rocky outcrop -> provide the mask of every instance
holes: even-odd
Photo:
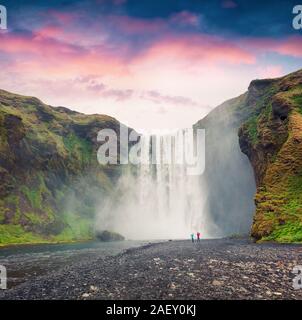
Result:
[[[105,230],[103,231],[97,231],[96,233],[96,237],[99,241],[106,242],[120,241],[124,241],[125,240],[124,236],[123,236],[118,233],[110,231]]]
[[[239,132],[239,140],[241,149],[249,158],[254,170],[257,187],[255,198],[256,210],[252,230],[252,236],[259,240],[274,240],[284,242],[302,241],[302,70],[282,78],[273,80],[261,80],[252,82],[248,92],[255,92],[257,106],[241,126]],[[257,89],[260,85],[264,91],[263,99],[258,97]]]
[[[55,108],[44,104],[36,98],[20,96],[0,90],[0,177],[1,181],[0,190],[0,243],[9,243],[55,241],[66,241],[93,237],[93,229],[92,225],[97,206],[101,203],[103,197],[111,191],[120,172],[119,166],[100,166],[97,160],[97,150],[100,145],[97,141],[97,134],[100,129],[109,128],[119,133],[120,124],[116,119],[102,115],[86,115],[61,107]]]
[[[302,90],[302,69],[285,77],[277,79],[253,80],[246,93],[234,99],[227,101],[215,109],[207,116],[196,124],[194,128],[206,128],[206,168],[202,181],[207,190],[205,206],[204,210],[207,214],[207,225],[211,227],[211,232],[218,235],[241,234],[248,231],[252,225],[251,235],[257,240],[274,240],[282,242],[302,241]],[[253,174],[247,159],[253,168]],[[249,158],[244,157],[242,152]]]
[[[251,110],[244,107],[247,99],[252,100],[252,95],[244,94],[236,98],[227,101],[215,109],[203,119],[194,125],[194,129],[205,129],[206,140],[205,153],[205,172],[201,178],[201,182],[203,186],[204,207],[200,209],[203,213],[204,219],[204,228],[212,235],[216,237],[223,237],[233,235],[248,235],[250,231],[250,227],[252,223],[252,219],[255,208],[253,198],[255,191],[255,185],[252,168],[247,157],[241,152],[238,141],[238,130],[242,122],[247,118]]]

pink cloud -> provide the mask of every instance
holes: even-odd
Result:
[[[154,63],[167,61],[176,65],[183,62],[189,65],[226,63],[232,65],[256,63],[257,53],[273,52],[296,57],[302,57],[302,36],[296,36],[281,40],[264,39],[238,40],[236,42],[217,37],[202,34],[196,35],[191,34],[183,35],[175,33],[164,34],[140,51],[132,51],[130,44],[109,45],[110,39],[105,40],[103,44],[95,46],[85,45],[76,45],[76,38],[73,44],[63,41],[67,36],[61,27],[50,25],[41,28],[31,35],[14,35],[9,33],[1,34],[1,45],[0,52],[9,55],[12,70],[22,72],[31,72],[33,76],[47,70],[51,75],[82,76],[89,74],[108,75],[129,75],[132,66],[137,66],[152,62]],[[128,28],[139,28],[140,23],[136,22]],[[149,30],[159,27],[151,24]],[[270,73],[278,74],[276,69]],[[120,20],[125,22],[128,18]]]
[[[172,35],[164,38],[157,42],[147,50],[144,53],[141,57],[142,60],[149,60],[161,58],[172,60],[185,60],[189,63],[196,62],[204,62],[211,63],[220,62],[234,64],[242,64],[240,63],[250,64],[255,63],[256,58],[253,54],[226,40],[215,37],[204,35],[189,35],[176,37]]]
[[[111,49],[101,45],[92,48],[80,46],[59,41],[50,37],[55,32],[60,32],[56,29],[48,28],[44,28],[30,36],[6,34],[1,36],[1,45],[0,52],[5,53],[14,58],[12,61],[12,68],[19,71],[30,72],[34,74],[35,72],[46,71],[54,75],[84,75],[88,73],[99,73],[123,74],[127,73],[127,65],[123,62],[123,57],[118,54],[114,55]],[[127,51],[121,46],[120,51]]]
[[[195,14],[188,11],[183,11],[171,15],[167,20],[161,18],[145,19],[135,18],[123,15],[110,15],[105,18],[106,25],[118,30],[123,33],[130,34],[156,34],[164,32],[172,31],[175,24],[186,26],[192,26],[196,27],[199,23],[199,17]]]
[[[62,28],[55,25],[49,25],[41,28],[36,32],[36,35],[41,37],[44,38],[56,38],[61,35],[63,34],[63,32]]]
[[[148,91],[141,95],[142,100],[143,99],[149,100],[151,101],[158,104],[169,104],[183,106],[192,106],[196,107],[197,103],[190,98],[185,97],[181,96],[174,96],[164,95],[160,93],[157,91]]]
[[[286,40],[281,42],[280,44],[276,43],[275,46],[277,52],[284,55],[290,55],[296,57],[302,57],[302,36],[293,36]]]
[[[276,52],[282,55],[289,55],[295,57],[302,57],[302,35],[278,40],[268,39],[225,39],[221,37],[202,34],[183,33],[169,30],[169,24],[172,20],[193,25],[198,20],[188,12],[183,12],[176,15],[166,22],[160,19],[149,20],[135,19],[125,16],[108,16],[104,22],[95,24],[92,31],[87,32],[78,26],[73,31],[74,19],[67,30],[60,23],[68,20],[71,16],[57,16],[57,12],[51,14],[61,21],[59,24],[47,23],[29,35],[8,33],[0,35],[0,52],[8,61],[5,67],[7,71],[18,74],[27,74],[29,79],[37,79],[43,76],[68,79],[79,77],[83,78],[91,74],[101,77],[108,77],[126,79],[122,86],[132,87],[130,80],[132,75],[146,70],[145,78],[148,79],[148,72],[161,71],[169,66],[175,73],[184,67],[187,73],[204,67],[208,67],[252,65],[257,61],[258,54],[269,52]],[[147,44],[138,49],[131,47],[131,41],[116,42],[112,41],[112,37],[104,31],[108,21],[112,22],[108,29],[114,26],[129,33],[155,33],[157,37],[151,37]],[[82,84],[85,89],[104,97],[121,101],[132,98],[133,91],[103,87],[100,81]],[[145,95],[148,100],[152,99],[157,103],[165,101],[175,104],[194,105],[194,101],[189,101],[180,96],[172,97],[153,94]],[[282,72],[279,66],[270,66],[262,72],[263,77],[270,77],[279,76]]]
[[[130,99],[133,95],[134,91],[129,89],[127,90],[114,89],[110,89],[102,92],[101,96],[105,98],[112,98],[117,101],[124,101]]]
[[[97,93],[101,92],[101,91],[105,90],[106,86],[102,83],[98,83],[94,84],[89,84],[87,87],[88,89]]]
[[[49,10],[45,13],[42,13],[47,16],[47,20],[51,19],[55,20],[60,23],[60,24],[65,25],[72,22],[78,18],[78,13],[72,12],[65,12],[54,10]]]
[[[282,55],[286,55],[296,57],[302,57],[302,36],[293,36],[286,38],[280,39],[260,38],[262,39],[257,38],[251,39],[245,39],[241,41],[244,46],[250,50],[253,50],[259,52],[274,52],[278,53]]]
[[[197,15],[187,11],[183,11],[172,15],[170,19],[170,20],[172,23],[176,23],[181,25],[185,25],[198,26],[199,22],[199,18]]]
[[[283,70],[282,66],[278,65],[272,65],[260,68],[259,69],[259,77],[262,78],[275,78],[279,77],[283,75]]]
[[[156,33],[165,30],[167,26],[166,22],[162,19],[155,19],[149,20],[136,18],[132,18],[127,16],[123,16],[111,15],[106,18],[107,23],[112,27],[116,28],[124,33],[131,34],[141,34]]]
[[[80,50],[74,46],[69,45],[56,40],[44,36],[42,37],[38,33],[31,36],[18,35],[6,34],[1,36],[1,44],[0,51],[10,53],[29,53],[46,56],[51,55],[56,55],[57,57],[61,54],[77,54]]]
[[[133,97],[134,91],[130,89],[122,89],[108,88],[108,86],[101,82],[100,81],[99,83],[97,78],[93,76],[89,76],[85,77],[79,78],[73,82],[86,85],[87,89],[95,94],[100,97],[106,98],[110,98],[116,101],[124,101],[129,99]]]

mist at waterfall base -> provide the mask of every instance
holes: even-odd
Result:
[[[194,124],[194,129],[201,128],[205,129],[206,135],[206,160],[205,171],[201,178],[206,191],[206,196],[204,209],[203,213],[207,222],[207,230],[211,237],[226,237],[232,235],[248,236],[250,233],[253,217],[255,211],[254,196],[256,191],[256,187],[254,175],[252,167],[247,156],[241,152],[239,144],[238,130],[247,115],[245,110],[238,112],[234,112],[234,106],[236,101],[230,100],[219,106],[211,112],[203,119]]]
[[[192,161],[188,161],[188,157],[194,154],[198,155],[196,162],[200,163],[204,157],[204,142],[189,137],[188,130],[180,130],[175,133],[158,134],[144,133],[140,138],[141,160],[139,164],[123,166],[123,172],[117,183],[114,194],[107,198],[100,207],[97,219],[97,227],[117,232],[123,235],[128,239],[181,239],[188,238],[191,233],[199,231],[204,237],[208,237],[207,224],[204,220],[203,209],[205,196],[203,190],[200,174],[192,174]]]
[[[240,151],[237,132],[238,126],[226,111],[221,112],[217,111],[210,115],[206,126],[197,123],[194,128],[205,128],[206,143],[205,148],[205,172],[201,175],[186,175],[186,166],[171,164],[143,165],[135,166],[124,166],[123,173],[117,183],[114,191],[99,207],[96,224],[97,229],[114,231],[123,235],[128,239],[138,240],[143,239],[183,239],[188,238],[192,232],[200,232],[202,238],[220,238],[232,235],[245,235],[249,234],[255,207],[253,201],[255,190],[255,182],[251,166],[246,156]],[[160,142],[159,153],[161,157],[170,152],[166,148],[169,134],[157,136],[156,140]],[[150,147],[150,135],[144,134],[142,138],[142,154],[149,155]],[[176,139],[174,147],[183,142]],[[194,147],[189,145],[189,149]]]

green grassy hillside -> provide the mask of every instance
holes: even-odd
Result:
[[[86,115],[61,107],[55,108],[44,104],[36,98],[21,96],[0,90],[0,244],[67,241],[93,238],[93,218],[102,199],[113,188],[115,179],[119,174],[118,166],[110,167],[101,167],[97,162],[96,154],[98,146],[96,139],[98,131],[103,128],[110,128],[119,131],[119,122],[111,117],[100,115]]]

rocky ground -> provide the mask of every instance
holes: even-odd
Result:
[[[193,244],[189,241],[172,241],[148,245],[138,248],[130,249],[116,256],[97,258],[89,256],[85,259],[43,276],[34,278],[12,289],[0,292],[0,299],[302,299],[302,290],[293,290],[293,275],[292,270],[295,265],[302,265],[302,245],[258,244],[251,243],[247,240],[224,240],[206,240]]]

